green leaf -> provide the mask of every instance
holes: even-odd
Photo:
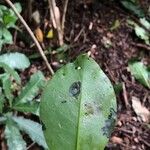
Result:
[[[149,41],[149,34],[150,33],[146,32],[146,30],[141,27],[137,25],[135,27],[135,32],[137,36],[141,39],[145,41],[146,44],[150,44]]]
[[[16,81],[19,85],[21,82],[21,80],[17,72],[8,66],[7,64],[0,62],[0,68],[3,68],[4,69],[6,73],[10,74]]]
[[[147,87],[150,88],[150,73],[146,67],[142,62],[136,61],[129,61],[129,66],[131,73],[135,78],[136,79],[142,84]]]
[[[26,119],[22,117],[13,117],[13,120],[16,122],[20,129],[21,130],[27,133],[32,140],[38,144],[44,147],[45,148],[47,148],[47,144],[46,144],[42,129],[42,127],[39,123],[32,121],[28,119]]]
[[[0,40],[2,37],[3,33],[2,32],[2,28],[0,28]]]
[[[113,85],[115,93],[117,94],[115,95],[119,95],[120,93],[123,89],[122,83],[117,83]]]
[[[1,118],[0,116],[0,125],[5,123],[7,119],[7,118],[2,116]]]
[[[13,42],[12,34],[9,32],[11,31],[9,31],[5,28],[3,28],[3,38],[4,42],[8,44],[12,44]]]
[[[6,73],[5,76],[4,76],[0,79],[2,80],[4,93],[6,97],[9,101],[10,106],[12,106],[12,102],[14,97],[12,93],[11,88],[12,83],[10,79],[10,75]]]
[[[14,109],[21,112],[28,113],[32,113],[38,116],[39,116],[39,103],[35,102],[27,102],[29,103],[18,104],[17,106],[13,106],[13,110]]]
[[[145,15],[139,4],[136,4],[127,0],[123,0],[122,2],[121,0],[122,5],[127,9],[132,12],[139,17],[144,17]]]
[[[145,26],[146,29],[150,30],[150,22],[149,22],[144,18],[140,18],[140,21],[143,26]]]
[[[22,9],[21,5],[18,1],[18,3],[15,3],[14,5],[18,12],[19,13],[21,13]]]
[[[10,12],[4,15],[3,20],[5,28],[8,28],[6,29],[13,27],[14,26],[17,19],[16,16],[12,15],[15,13],[13,11],[11,15],[11,12]]]
[[[0,113],[4,112],[3,111],[3,108],[5,100],[4,94],[1,92],[0,93]]]
[[[120,21],[118,19],[116,20],[115,21],[110,29],[111,31],[115,30],[120,27]]]
[[[58,52],[64,52],[68,50],[70,48],[69,45],[65,44],[64,44],[55,50]]]
[[[15,105],[21,104],[22,103],[26,103],[32,101],[34,97],[38,94],[39,90],[45,85],[45,79],[42,73],[43,72],[38,71],[38,72],[32,75],[30,80],[25,87],[21,92],[19,96],[19,97],[16,98],[16,102]]]
[[[40,116],[42,120],[45,137],[48,145],[50,149],[54,149],[85,150],[103,150],[107,143],[110,135],[114,127],[115,122],[116,118],[116,99],[114,91],[110,81],[100,68],[99,66],[93,59],[89,58],[85,55],[80,55],[74,63],[70,63],[66,65],[56,72],[52,79],[48,83],[47,87],[46,87],[42,96],[40,110]]]
[[[21,134],[17,126],[10,120],[8,121],[7,122],[5,130],[5,137],[7,140],[8,149],[11,150],[26,150],[26,143],[23,139]]]
[[[145,29],[141,27],[133,21],[131,20],[127,20],[128,24],[132,27],[134,27],[135,33],[139,38],[145,41],[145,43],[149,45],[150,43],[150,35]],[[146,23],[148,22],[144,21],[146,20],[140,19],[140,22],[148,29],[149,28],[149,24]]]
[[[19,69],[23,70],[29,67],[30,66],[30,62],[28,58],[28,56],[27,58],[24,54],[16,52],[14,53],[9,53],[1,55],[0,56],[0,62],[2,62],[6,64],[10,67],[14,69]]]
[[[3,43],[3,40],[0,39],[0,51],[1,51]]]

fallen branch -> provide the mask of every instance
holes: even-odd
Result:
[[[45,55],[39,43],[31,30],[23,18],[18,12],[13,4],[10,0],[5,0],[15,13],[25,27],[28,32],[32,38],[35,43],[37,47],[39,52],[41,55],[47,66],[47,67],[52,75],[54,74],[54,72]]]

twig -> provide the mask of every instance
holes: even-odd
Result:
[[[50,9],[50,13],[53,13],[49,16],[51,16],[51,19],[53,19],[56,25],[56,27],[58,34],[59,44],[61,47],[64,43],[63,38],[63,33],[62,28],[60,22],[61,21],[57,19],[55,8],[56,8],[56,4],[55,0],[48,0],[49,5]]]
[[[27,150],[28,150],[36,143],[34,142],[30,144],[27,148]]]
[[[65,0],[64,9],[62,19],[62,30],[64,34],[65,22],[66,14],[67,10],[68,2],[70,0]]]
[[[129,106],[128,97],[127,98],[127,93],[124,81],[122,85],[123,87],[123,95],[126,108],[130,107]]]
[[[22,23],[23,24],[30,35],[35,43],[37,47],[39,52],[41,55],[47,66],[47,67],[53,76],[54,72],[45,55],[39,43],[31,30],[23,18],[18,12],[13,4],[10,0],[5,0],[8,4],[13,10]]]
[[[78,34],[74,39],[74,42],[78,41],[79,37],[80,37],[84,30],[84,27],[83,27]]]
[[[133,131],[128,130],[124,128],[120,128],[119,130],[129,134],[133,134]]]
[[[149,46],[145,44],[140,43],[136,43],[132,42],[131,44],[134,46],[145,49],[150,51],[150,46]]]
[[[141,141],[146,145],[149,147],[150,147],[150,143],[141,138],[140,137],[140,141]]]

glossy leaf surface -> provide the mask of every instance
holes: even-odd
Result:
[[[85,55],[80,55],[74,63],[70,63],[60,69],[53,77],[49,82],[42,96],[41,102],[40,113],[43,124],[43,128],[48,146],[53,150],[57,149],[70,150],[103,150],[107,143],[114,126],[116,117],[116,100],[113,88],[108,78],[103,72],[98,65],[93,59],[89,58]]]

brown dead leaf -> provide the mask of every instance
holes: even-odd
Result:
[[[140,100],[136,97],[133,96],[132,99],[132,106],[134,110],[138,117],[139,116],[142,120],[144,122],[149,122],[150,118],[150,113],[148,109],[141,104]]]
[[[35,35],[38,41],[42,43],[43,41],[43,34],[42,30],[38,27],[35,31]]]
[[[119,144],[123,143],[123,139],[122,139],[119,137],[113,136],[111,139],[112,142],[118,144]]]

